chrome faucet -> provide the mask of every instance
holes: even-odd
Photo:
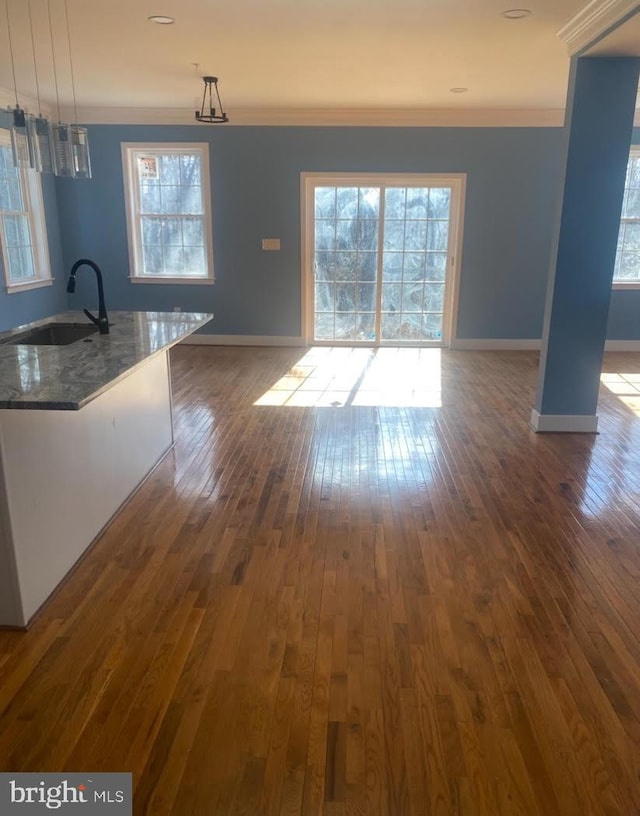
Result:
[[[69,293],[75,293],[76,277],[76,272],[81,265],[88,265],[95,271],[97,279],[99,306],[99,313],[97,318],[85,308],[84,313],[94,324],[98,326],[100,334],[109,334],[109,326],[104,296],[102,273],[97,264],[91,260],[87,259],[80,259],[74,263],[71,269],[66,291]]]

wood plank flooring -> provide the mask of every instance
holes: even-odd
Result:
[[[536,435],[527,427],[538,365],[534,353],[328,350],[179,347],[172,352],[177,446],[136,494],[27,633],[0,632],[0,771],[121,770],[134,774],[135,814],[390,816],[629,816],[640,813],[640,424],[640,355],[607,355],[600,407],[601,435]]]

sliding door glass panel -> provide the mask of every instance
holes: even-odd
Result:
[[[358,342],[375,340],[375,323],[377,296],[378,244],[380,189],[372,187],[315,187],[315,248],[314,263],[315,285],[314,316],[314,336],[316,340],[345,341]]]
[[[393,345],[439,343],[443,334],[450,238],[452,191],[451,186],[414,186],[382,183],[359,186],[342,186],[323,183],[313,186],[313,266],[314,278],[313,301],[314,340],[320,342],[382,344]]]
[[[446,271],[447,263],[451,193],[450,188],[387,187],[384,192],[384,229],[382,272],[381,340],[389,342],[439,341],[442,336]]]

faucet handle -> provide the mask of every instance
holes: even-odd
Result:
[[[109,334],[109,325],[108,321],[106,317],[95,317],[91,312],[84,308],[84,314],[97,326],[98,326],[101,334]]]
[[[95,325],[99,325],[99,319],[94,316],[91,312],[86,309],[83,309],[84,313]]]

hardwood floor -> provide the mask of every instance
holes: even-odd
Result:
[[[640,356],[607,355],[600,407],[601,435],[535,435],[528,426],[537,368],[536,354],[485,352],[365,352],[277,349],[179,347],[172,352],[177,444],[26,633],[0,631],[0,770],[125,770],[134,773],[135,814],[325,814],[329,816],[631,816],[640,812],[640,416]]]

